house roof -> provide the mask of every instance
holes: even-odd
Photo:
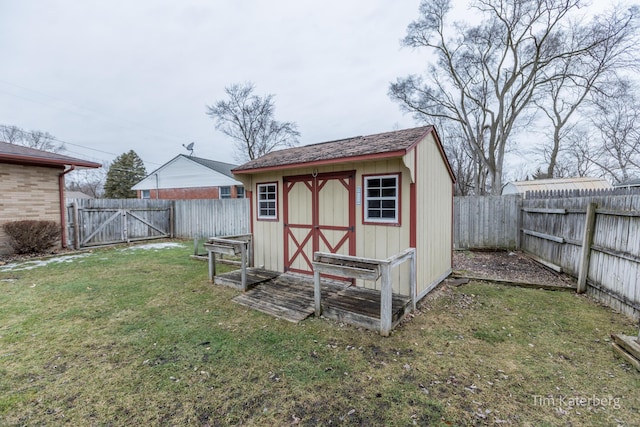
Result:
[[[640,187],[640,179],[631,179],[626,181],[615,184],[614,183],[614,187],[618,188],[619,187]]]
[[[173,188],[214,187],[219,186],[240,185],[240,183],[230,170],[237,165],[196,157],[180,154],[170,160],[149,174],[144,178],[133,186],[132,190],[162,189]]]
[[[198,157],[181,154],[173,158],[146,176],[150,176],[154,174],[171,163],[182,157],[191,161],[195,162],[212,170],[234,179],[235,179],[231,170],[237,166],[236,165]]]
[[[93,197],[87,194],[80,191],[69,191],[65,190],[65,197],[68,199],[92,199]]]
[[[545,179],[525,181],[516,181],[508,183],[503,187],[502,194],[511,194],[524,193],[528,191],[571,190],[612,189],[611,184],[603,178],[581,177],[575,178],[563,178]]]
[[[363,160],[371,160],[377,158],[385,158],[400,157],[432,131],[435,135],[435,128],[431,126],[420,127],[364,136],[360,136],[280,150],[269,153],[259,158],[250,161],[234,169],[233,174],[246,174],[260,171],[307,166],[314,166],[329,163]],[[450,167],[436,133],[435,138],[452,176]]]
[[[40,166],[71,166],[85,168],[100,168],[101,164],[59,154],[36,149],[0,141],[0,163],[7,163]]]

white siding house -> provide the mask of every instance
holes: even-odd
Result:
[[[179,155],[174,158],[147,176],[131,189],[138,191],[138,198],[165,199],[203,199],[240,198],[244,197],[244,189],[242,183],[233,177],[231,170],[236,165],[185,155]]]

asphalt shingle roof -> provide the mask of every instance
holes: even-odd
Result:
[[[49,165],[70,165],[84,167],[96,168],[101,166],[100,164],[76,158],[23,146],[0,141],[0,161],[6,161],[14,163],[23,163]]]
[[[198,157],[181,155],[182,156],[187,158],[208,168],[218,172],[234,179],[233,173],[230,171],[234,168],[238,166],[237,165],[225,163],[217,161],[201,158]]]
[[[365,136],[361,136],[291,148],[272,152],[244,164],[234,169],[233,173],[241,173],[261,169],[337,160],[349,161],[359,157],[375,155],[383,155],[406,150],[425,136],[434,127],[428,126],[413,128]]]

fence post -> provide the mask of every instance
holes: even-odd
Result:
[[[517,195],[517,202],[516,207],[517,211],[516,216],[516,250],[522,250],[522,244],[521,231],[523,227],[523,201],[522,196]]]
[[[381,302],[380,325],[380,336],[389,336],[391,328],[392,318],[392,291],[391,268],[390,263],[380,263],[381,273]]]
[[[126,209],[122,209],[121,211],[122,215],[122,240],[126,242],[126,243],[130,243],[128,235],[128,226],[127,215],[127,211]]]
[[[72,204],[72,210],[73,232],[73,241],[74,249],[77,250],[80,248],[80,236],[79,217],[79,213],[78,209],[77,202],[73,201]]]
[[[590,203],[587,208],[582,245],[582,250],[577,289],[577,293],[584,293],[586,290],[586,282],[589,270],[589,265],[595,227],[596,211],[597,205],[594,203]]]

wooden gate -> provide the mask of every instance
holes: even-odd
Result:
[[[127,243],[133,241],[172,237],[171,226],[171,207],[153,208],[149,207],[139,208],[79,207],[73,204],[72,211],[73,246],[77,248],[118,243]]]
[[[313,253],[317,251],[347,255],[355,255],[355,171],[305,175],[284,177],[284,270],[312,275]]]

